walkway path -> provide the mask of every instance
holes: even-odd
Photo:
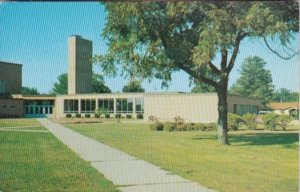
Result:
[[[59,124],[52,122],[47,119],[38,119],[38,121],[57,137],[60,140],[82,158],[92,163],[90,164],[101,173],[122,191],[125,192],[151,192],[155,191],[166,192],[213,192],[213,190],[205,188],[194,182],[182,178],[142,160],[140,160],[123,152],[110,147],[78,133]]]

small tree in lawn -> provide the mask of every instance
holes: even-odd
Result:
[[[293,1],[269,2],[223,2],[214,1],[210,2],[156,2],[112,3],[108,2],[104,3],[107,11],[107,21],[102,35],[108,42],[108,53],[94,57],[101,65],[103,70],[110,74],[117,75],[117,65],[121,65],[122,72],[135,75],[145,79],[155,77],[163,80],[163,85],[170,81],[172,72],[182,70],[195,80],[209,85],[215,88],[218,96],[218,139],[220,144],[228,144],[227,129],[227,92],[229,75],[233,68],[239,52],[241,42],[246,38],[263,40],[266,46],[275,54],[284,59],[292,58],[296,53],[292,52],[286,56],[281,55],[278,50],[274,50],[270,44],[270,40],[274,39],[284,47],[288,46],[298,30],[298,4]],[[220,55],[220,62],[216,63],[213,59]]]

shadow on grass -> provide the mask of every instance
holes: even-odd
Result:
[[[231,145],[238,146],[255,146],[274,145],[281,145],[285,148],[296,149],[298,148],[299,134],[297,133],[279,133],[273,132],[275,133],[244,133],[231,135],[229,132],[229,142]],[[213,140],[217,141],[218,140],[216,135],[202,135],[197,137],[193,138],[193,140]]]
[[[299,134],[297,133],[244,133],[246,134],[234,135],[229,135],[229,141],[232,145],[239,146],[245,146],[254,145],[258,146],[267,145],[281,145],[286,148],[298,148]]]

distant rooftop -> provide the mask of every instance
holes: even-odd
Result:
[[[267,104],[267,108],[268,106],[270,109],[277,110],[282,110],[286,109],[291,108],[299,109],[299,102],[271,102]]]

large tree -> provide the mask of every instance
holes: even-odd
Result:
[[[284,102],[298,102],[299,100],[299,93],[295,92],[291,92],[291,91],[285,88],[282,88],[274,92],[273,99],[272,99],[273,101]]]
[[[33,88],[29,87],[22,87],[21,92],[22,95],[39,95],[40,94],[36,88],[32,87]]]
[[[227,96],[228,78],[239,52],[240,43],[246,38],[253,39],[262,39],[268,48],[286,60],[297,53],[292,52],[287,56],[283,55],[273,48],[270,41],[280,43],[283,47],[288,46],[294,32],[298,32],[298,4],[293,1],[271,2],[233,2],[229,1],[223,2],[211,1],[213,2],[148,2],[120,3],[109,2],[103,3],[107,11],[107,21],[102,35],[108,42],[108,54],[96,56],[104,71],[111,74],[116,74],[118,64],[122,66],[122,73],[133,74],[143,78],[161,78],[165,82],[171,80],[171,72],[182,70],[198,81],[201,81],[212,86],[216,89],[218,97],[218,139],[220,144],[228,144],[227,129]],[[212,79],[205,75],[208,70],[216,79]],[[213,62],[216,57],[220,57],[220,63]]]
[[[264,60],[259,57],[255,56],[250,56],[245,59],[241,67],[240,72],[240,77],[236,82],[231,88],[230,92],[234,94],[245,96],[248,96],[262,99],[263,103],[264,104],[265,104],[271,100],[273,96],[274,86],[272,83],[272,78],[270,70],[265,69],[265,65],[267,64]]]
[[[143,87],[142,89],[141,82],[137,80],[129,80],[128,84],[123,87],[122,91],[125,92],[145,92],[145,90]]]
[[[105,84],[103,76],[98,74],[93,74],[92,79],[92,93],[111,93],[111,90]],[[66,73],[64,73],[59,76],[58,77],[58,82],[56,82],[55,81],[54,86],[52,89],[52,93],[57,94],[67,94],[68,90],[68,77]]]

